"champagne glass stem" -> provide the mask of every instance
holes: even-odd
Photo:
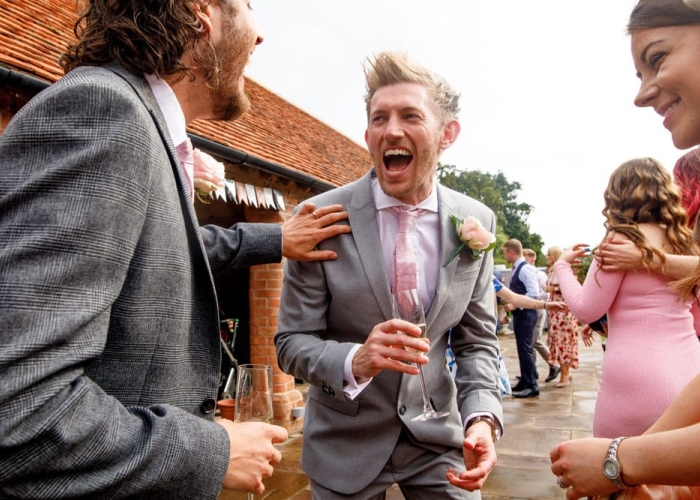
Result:
[[[424,412],[431,412],[435,411],[430,400],[427,387],[424,376],[423,369],[422,365],[418,365],[419,370],[419,374],[423,399]]]

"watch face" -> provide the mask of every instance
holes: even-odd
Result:
[[[603,465],[603,469],[604,473],[608,478],[612,479],[616,479],[619,475],[620,470],[619,465],[616,460],[610,459],[605,459]]]

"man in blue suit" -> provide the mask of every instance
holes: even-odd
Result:
[[[512,312],[513,316],[513,328],[515,333],[520,369],[520,380],[513,388],[512,396],[516,398],[530,398],[539,396],[534,352],[532,348],[533,332],[537,322],[537,311],[532,309],[513,308]],[[503,244],[502,248],[505,260],[513,265],[509,288],[514,292],[536,299],[540,298],[540,292],[536,274],[537,270],[524,259],[522,244],[518,239],[510,239]]]

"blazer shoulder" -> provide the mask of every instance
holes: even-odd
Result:
[[[355,196],[357,190],[364,189],[370,189],[369,181],[366,175],[358,179],[349,183],[319,194],[304,201],[307,202],[312,202],[318,207],[333,204],[340,204],[347,208]],[[304,203],[304,202],[298,204],[297,210]]]
[[[442,185],[438,183],[438,194],[441,205],[445,205],[448,210],[454,211],[454,215],[462,218],[471,215],[471,216],[487,218],[495,217],[493,210],[480,201]]]

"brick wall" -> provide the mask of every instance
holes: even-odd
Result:
[[[251,362],[273,365],[274,423],[286,428],[290,433],[301,430],[304,418],[293,418],[292,409],[305,406],[303,394],[296,388],[294,377],[279,370],[273,339],[278,327],[277,322],[283,278],[283,263],[251,267],[249,280]],[[303,199],[309,197],[302,189],[296,188],[293,183],[284,190],[285,198],[286,212],[258,211],[246,211],[248,222],[281,222],[291,217],[291,210]]]

